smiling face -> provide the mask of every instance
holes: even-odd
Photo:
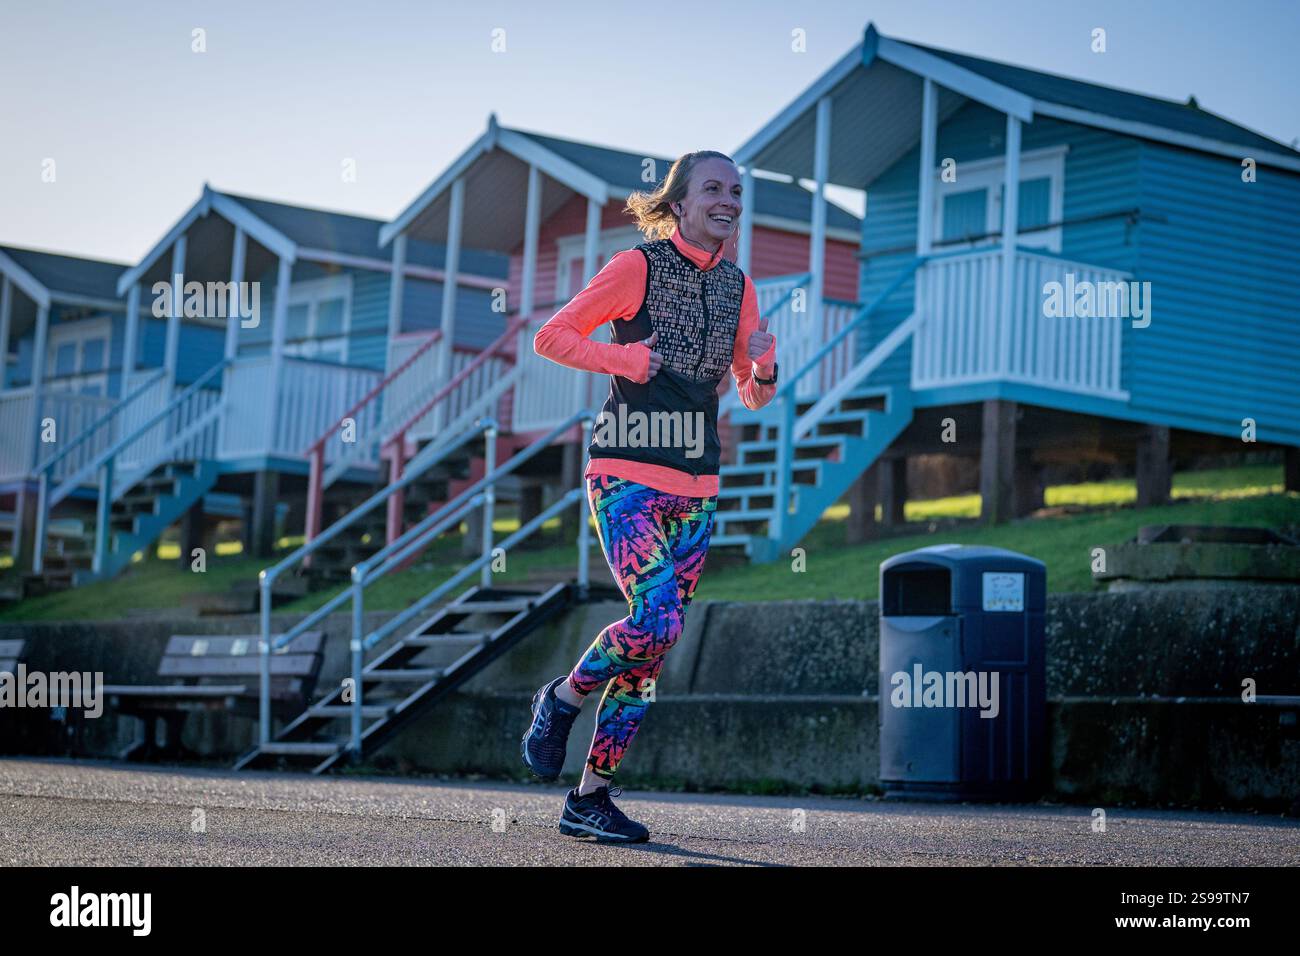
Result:
[[[742,210],[741,186],[739,174],[735,164],[723,159],[711,157],[699,161],[690,172],[686,196],[677,203],[680,228],[685,238],[703,246],[715,248],[730,237],[737,227]]]

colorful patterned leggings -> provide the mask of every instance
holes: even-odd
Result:
[[[690,603],[705,561],[717,503],[716,496],[692,497],[669,494],[623,478],[595,474],[587,479],[588,500],[598,527],[604,554],[619,587],[629,604],[629,615],[603,629],[568,677],[573,691],[584,696],[606,683],[587,765],[598,776],[612,778],[654,697],[654,689],[664,656],[682,634],[685,611]]]

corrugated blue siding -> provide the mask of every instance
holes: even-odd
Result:
[[[352,283],[352,305],[351,328],[349,339],[349,364],[381,370],[385,368],[387,353],[387,339],[390,274],[371,271],[354,271]]]
[[[1064,217],[1067,221],[1137,208],[1139,142],[1098,130],[1044,118],[1022,126],[1022,151],[1067,144],[1064,180]],[[863,225],[862,252],[866,255],[861,272],[859,301],[872,302],[912,256],[915,248],[919,149],[913,149],[867,188],[866,214]],[[939,127],[936,148],[936,157],[956,159],[959,184],[962,163],[1004,155],[1005,115],[972,102]],[[1063,230],[1062,255],[1094,264],[1130,270],[1136,265],[1136,234],[1123,218],[1107,218],[1068,226]],[[866,334],[858,337],[858,355],[862,356],[891,329],[911,314],[913,287],[909,281],[873,319]],[[910,381],[911,343],[903,345],[872,378],[873,383],[905,386]],[[1029,184],[1022,184],[1021,223],[1036,220],[1042,199]],[[882,251],[910,246],[907,253]]]
[[[1242,182],[1240,161],[1149,143],[1142,143],[1140,158],[1142,208],[1163,217],[1163,221],[1142,219],[1136,279],[1151,281],[1152,320],[1148,329],[1128,329],[1125,345],[1129,360],[1131,405],[1155,418],[1194,416],[1209,431],[1240,435],[1242,418],[1256,419],[1259,439],[1300,444],[1300,329],[1294,309],[1300,300],[1300,175],[1261,167],[1256,183]]]
[[[506,315],[492,310],[493,298],[492,290],[461,287],[456,292],[456,342],[458,347],[480,350],[491,344],[505,329]],[[442,306],[442,283],[407,279],[404,288],[404,332],[435,329],[441,326]]]

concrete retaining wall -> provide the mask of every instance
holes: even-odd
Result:
[[[1049,598],[1047,637],[1051,788],[1056,798],[1105,804],[1125,802],[1287,810],[1300,795],[1300,739],[1280,723],[1278,710],[1239,704],[1243,678],[1253,679],[1259,695],[1300,694],[1300,588],[1058,595]],[[619,774],[627,786],[863,792],[878,788],[878,606],[872,601],[792,601],[757,604],[698,602],[691,609],[683,637],[666,659],[652,708]],[[527,723],[529,697],[544,680],[567,671],[601,628],[627,611],[617,602],[580,606],[525,641],[377,754],[372,765],[389,770],[527,778],[518,758],[518,739]],[[29,638],[29,666],[46,670],[104,670],[108,683],[152,682],[163,646],[170,633],[254,633],[255,618],[198,621],[4,626],[0,636]],[[131,739],[131,725],[114,717],[54,725],[43,715],[45,727],[22,734],[28,749],[108,756]],[[253,721],[219,715],[191,720],[184,743],[213,757],[238,753],[253,740]],[[347,620],[342,614],[327,622],[327,655],[321,683],[335,682],[347,674]],[[565,779],[578,773],[594,726],[595,707],[587,707],[575,727]]]

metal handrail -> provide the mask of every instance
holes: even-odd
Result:
[[[873,301],[860,308],[855,316],[830,338],[797,370],[784,383],[778,386],[772,400],[779,405],[778,434],[775,460],[776,472],[776,484],[770,533],[771,538],[780,539],[789,506],[789,491],[792,480],[796,398],[795,393],[798,381],[814,369],[853,331],[873,314],[927,261],[927,257],[914,257]]]
[[[344,589],[291,628],[271,645],[270,622],[273,586],[277,578],[291,567],[306,558],[354,524],[391,496],[415,481],[452,451],[468,443],[480,433],[486,433],[488,448],[494,449],[498,424],[494,418],[486,416],[477,420],[475,424],[447,442],[433,444],[421,450],[412,460],[407,474],[398,482],[381,489],[315,538],[305,543],[276,564],[259,572],[260,605],[259,616],[263,670],[260,700],[260,738],[262,743],[268,743],[270,730],[269,719],[269,654],[288,643],[352,597],[349,589]],[[445,504],[434,514],[445,517],[448,508]]]
[[[484,476],[443,507],[456,509],[452,514],[440,517],[442,509],[353,568],[351,589],[353,624],[351,644],[353,689],[349,749],[359,754],[363,700],[363,669],[365,652],[426,609],[476,571],[481,571],[484,588],[490,580],[489,564],[497,550],[506,551],[535,532],[553,516],[586,497],[583,486],[566,492],[560,499],[494,546],[491,539],[492,507],[496,482],[508,475],[578,423],[584,423],[584,449],[589,444],[596,413],[583,408],[511,458],[505,465],[490,467]],[[483,503],[483,552],[438,586],[364,637],[364,591],[367,586],[402,565],[452,523]],[[578,592],[585,597],[589,580],[588,557],[590,530],[579,505],[578,543]],[[264,668],[269,687],[269,654],[264,657]]]
[[[406,466],[405,453],[407,432],[442,402],[448,401],[471,375],[499,353],[505,358],[504,349],[527,323],[528,317],[517,313],[508,323],[501,335],[481,351],[399,427],[384,439],[384,448],[388,449],[390,484],[400,479]],[[387,524],[387,539],[391,542],[400,535],[404,502],[403,496],[399,494],[389,500]],[[451,422],[439,422],[441,426]]]
[[[49,484],[54,467],[104,425],[110,421],[165,376],[167,370],[163,367],[83,431],[73,442],[39,467],[37,472],[38,490],[36,522],[32,568],[35,574],[42,573],[48,511],[68,495],[57,495],[55,500],[50,501]],[[83,480],[85,476],[94,474],[99,466],[93,461],[65,478],[60,487],[69,487],[69,491]]]
[[[487,563],[493,554],[492,527],[496,483],[542,450],[578,421],[594,422],[594,412],[584,409],[510,459],[504,466],[495,466],[495,420],[487,416],[452,442],[438,446],[432,454],[427,447],[411,461],[412,467],[402,479],[376,493],[349,515],[258,576],[261,590],[260,623],[261,685],[259,699],[259,738],[262,746],[270,742],[270,676],[271,655],[351,598],[354,634],[351,644],[356,685],[354,699],[360,701],[359,667],[365,649],[361,637],[365,586],[399,565],[476,507],[483,506],[483,555],[457,574],[457,583],[474,570],[482,569],[484,587],[491,580]],[[352,569],[352,587],[342,591],[276,639],[271,637],[271,591],[276,576],[326,542],[386,498],[413,482],[429,465],[474,436],[479,430],[488,432],[486,455],[487,467],[485,475],[448,501],[443,506]],[[587,541],[589,533],[586,522],[579,522],[579,588],[585,592],[588,579]],[[403,622],[434,599],[427,596],[398,618]],[[352,747],[359,746],[360,709],[354,711]],[[525,526],[531,534],[537,525],[536,520]],[[381,570],[371,576],[376,563],[381,563]],[[519,532],[505,540],[512,545]],[[549,517],[555,506],[542,513]]]

